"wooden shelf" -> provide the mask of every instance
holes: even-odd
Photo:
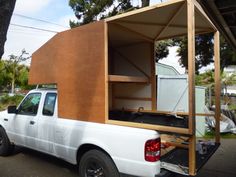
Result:
[[[119,75],[109,75],[108,80],[109,78],[109,82],[114,82],[129,83],[149,83],[149,79],[145,77],[128,76]]]

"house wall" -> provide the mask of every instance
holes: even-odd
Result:
[[[53,83],[57,84],[58,92],[58,105],[59,117],[66,118],[103,123],[105,122],[105,46],[104,21],[100,21],[69,30],[58,34],[50,40],[33,54],[32,58],[32,62],[30,70],[29,81],[30,84],[46,84]]]
[[[159,75],[180,75],[180,73],[172,66],[171,66],[164,64],[160,63],[156,63],[156,74]]]

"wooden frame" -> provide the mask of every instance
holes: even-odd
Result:
[[[164,111],[148,110],[139,110],[139,112],[144,113],[160,114],[172,115],[183,116],[189,116],[189,113],[187,112],[172,112]],[[205,113],[195,113],[196,116],[215,116],[215,114]],[[138,111],[133,109],[132,109],[128,109],[125,111],[129,111],[133,112]]]
[[[106,123],[111,124],[125,126],[140,128],[148,129],[153,130],[157,130],[162,132],[175,133],[186,135],[189,135],[189,130],[186,128],[182,128],[172,127],[168,126],[156,125],[141,123],[129,122],[121,121],[111,120],[107,120]]]
[[[109,82],[118,82],[122,83],[123,82],[132,83],[130,82],[139,83],[147,83],[150,81],[146,78],[144,77],[128,76],[114,75],[109,75],[108,78]]]
[[[166,23],[166,27],[165,25],[160,32],[156,35],[155,40],[155,41],[158,40],[162,33],[164,33],[165,30],[170,26],[172,22],[175,18],[182,10],[184,7],[185,3],[183,3],[179,8],[177,11],[178,12],[173,13],[173,14],[170,19],[169,18],[167,25]]]
[[[184,5],[187,5],[187,26],[178,26],[182,28],[187,27],[188,47],[188,70],[189,94],[188,92],[189,100],[189,110],[187,113],[183,113],[179,112],[174,114],[179,115],[185,116],[189,116],[189,121],[188,128],[186,129],[164,126],[145,124],[136,123],[132,122],[126,122],[110,120],[107,120],[106,124],[107,123],[126,126],[137,127],[149,129],[154,129],[163,132],[183,134],[189,136],[189,145],[184,145],[176,143],[172,143],[173,146],[175,146],[189,149],[189,175],[196,175],[196,137],[195,133],[196,127],[195,122],[196,116],[215,116],[216,120],[216,142],[220,142],[219,134],[220,106],[220,86],[219,75],[220,71],[219,56],[219,38],[218,33],[214,25],[202,10],[198,3],[194,0],[188,0],[184,1],[178,1],[184,3],[178,9],[176,13],[171,16],[167,24],[163,24],[146,22],[142,22],[143,25],[152,26],[161,26],[162,28],[155,37],[155,40],[160,40],[167,39],[164,37],[159,37],[169,28],[167,27],[177,26],[172,24],[172,22],[178,14],[183,9]],[[195,34],[211,33],[209,32],[216,32],[214,37],[215,41],[214,47],[215,55],[215,80],[216,90],[215,88],[216,96],[216,108],[218,111],[214,114],[196,113],[195,110]],[[173,114],[173,113],[168,112],[156,111],[156,101],[154,97],[156,97],[156,78],[154,81],[154,70],[152,70],[150,81],[152,85],[152,110],[138,110],[141,112],[148,112],[160,114]],[[199,27],[195,27],[195,13],[200,13],[201,18],[206,18],[212,28]],[[132,21],[119,19],[116,17],[108,20],[108,22],[116,19],[120,26],[124,27],[127,31],[129,29],[120,24],[132,24],[137,25],[141,23],[137,21]],[[131,99],[136,100],[142,99],[146,100],[150,98],[122,97],[118,97],[118,99]],[[141,35],[139,34],[141,38],[150,39],[148,36]],[[135,14],[132,11],[127,16]],[[152,51],[154,55],[154,41]],[[170,37],[176,37],[182,34],[180,34],[176,36],[174,35]],[[120,15],[120,17],[127,17],[124,15]],[[146,9],[141,9],[140,12],[142,12]],[[136,30],[134,34],[138,34]],[[129,110],[130,111],[138,111],[136,110]],[[177,2],[177,1],[173,1],[173,3]],[[152,9],[150,6],[148,9]],[[112,22],[113,25],[116,22]],[[133,30],[129,30],[130,33]],[[194,30],[197,29],[197,32]],[[181,35],[185,35],[184,33]]]
[[[189,138],[189,174],[191,175],[195,175],[196,173],[196,140],[195,131],[196,127],[195,122],[195,75],[195,28],[194,9],[194,5],[191,0],[187,0],[187,13],[188,29],[187,27],[188,33],[188,77],[189,81],[188,83],[189,87],[189,91],[188,95],[189,99],[189,126],[189,133],[193,135]]]
[[[220,143],[220,120],[221,114],[220,97],[221,92],[220,79],[220,40],[219,33],[217,30],[214,35],[214,47],[215,69],[215,99],[216,101],[215,106],[216,104],[215,111],[215,115],[216,123],[215,127],[216,137],[216,142],[219,143]]]
[[[121,20],[117,21],[121,23],[136,24],[141,24],[151,26],[157,26],[164,27],[167,25],[163,23],[159,23],[145,22],[131,21],[126,20],[126,21]],[[184,25],[177,25],[169,24],[168,27],[181,28],[187,29],[186,28],[188,27]],[[199,27],[196,29],[206,30],[205,27]]]
[[[152,101],[152,98],[136,97],[129,97],[119,96],[114,97],[117,99],[133,100],[139,100],[148,101]]]
[[[104,67],[105,73],[105,80],[107,81],[109,76],[108,75],[108,27],[107,23],[104,23],[104,34],[105,32],[104,39],[104,44],[105,42],[104,46],[105,58],[104,57],[105,63],[105,69]],[[103,83],[105,84],[105,98],[106,100],[105,105],[104,109],[105,107],[105,120],[107,120],[109,116],[109,101],[108,96],[109,98],[109,92],[108,94],[109,87],[108,82]],[[112,100],[113,102],[113,97]]]
[[[157,94],[156,79],[156,74],[155,70],[156,70],[155,60],[152,58],[155,58],[155,43],[152,43],[150,47],[151,53],[152,54],[150,58],[151,68],[151,79],[150,77],[151,83],[151,96],[152,106],[152,110],[154,110],[154,112],[157,108],[157,99],[156,101]]]

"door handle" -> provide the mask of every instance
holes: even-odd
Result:
[[[4,118],[4,121],[8,121],[8,119],[6,118]]]
[[[35,124],[35,121],[30,121],[31,126],[32,125]]]

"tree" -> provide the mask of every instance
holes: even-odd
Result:
[[[213,62],[213,57],[214,53],[213,49],[214,43],[213,36],[212,32],[211,34],[197,35],[195,39],[196,52],[196,56],[195,61],[196,59],[195,66],[197,74],[200,68],[204,67]],[[220,51],[221,57],[220,55],[221,63],[221,70],[226,67],[226,66],[231,65],[236,63],[236,54],[233,50],[231,46],[226,42],[223,36],[220,36]],[[187,43],[187,38],[185,37],[180,37],[182,38],[177,38],[173,39],[173,46],[178,46],[177,53],[177,54],[180,58],[179,61],[180,65],[188,69],[188,61],[187,54],[188,50]]]
[[[221,76],[221,83],[224,88],[226,96],[228,92],[227,87],[230,86],[235,85],[236,83],[236,73],[230,74],[230,75],[223,72]]]
[[[105,18],[111,16],[138,8],[140,7],[133,7],[130,0],[99,0],[101,1],[93,0],[70,0],[69,3],[79,21],[78,22],[72,21],[70,21],[70,25],[72,28],[81,25],[85,24]],[[169,52],[168,48],[171,44],[169,40],[167,41],[159,41],[155,43],[156,58],[156,62],[168,56]],[[149,6],[150,2],[150,0],[142,0],[142,7]]]
[[[5,69],[5,61],[0,61],[0,90],[5,90],[7,87],[8,81],[9,81],[6,70]]]
[[[221,69],[224,70],[222,69],[230,65],[235,65],[236,63],[236,53],[233,49],[227,42],[222,35],[221,37],[220,35],[220,49],[221,65]]]
[[[5,68],[6,72],[8,72],[11,83],[10,82],[11,88],[11,93],[14,93],[15,89],[15,85],[18,80],[22,70],[24,69],[24,65],[21,65],[21,63],[29,59],[30,57],[27,52],[23,49],[20,56],[10,55],[10,59],[6,61]]]
[[[0,60],[4,52],[4,46],[6,39],[7,32],[10,22],[11,18],[15,5],[16,0],[1,0],[0,3],[0,35]]]
[[[81,25],[85,24],[102,19],[107,17],[117,15],[115,14],[121,13],[125,11],[132,10],[133,8],[132,4],[131,4],[130,0],[69,0],[69,5],[73,10],[75,14],[79,21],[78,22],[72,21],[70,21],[70,25],[72,28]]]
[[[69,0],[69,5],[73,10],[75,14],[79,21],[78,22],[72,21],[70,21],[70,24],[71,28],[81,25],[85,24],[112,16],[128,11],[135,9],[140,7],[135,7],[131,4],[131,0]],[[145,7],[150,5],[150,0],[141,0],[142,4],[141,8],[142,7]]]
[[[162,59],[168,56],[169,54],[169,48],[172,44],[172,40],[164,40],[160,41],[156,41],[155,44],[155,52],[156,62],[158,62]]]
[[[210,70],[198,75],[196,75],[196,85],[198,85],[210,87],[212,88],[212,92],[214,93],[214,85],[215,83],[214,70]],[[220,74],[222,88],[225,90],[225,95],[227,95],[227,87],[230,86],[235,85],[236,83],[236,73],[230,74],[228,74],[222,71]]]
[[[195,64],[196,71],[197,73],[199,69],[206,66],[212,62],[213,62],[213,42],[212,37],[213,39],[213,35],[211,32],[210,34],[198,35],[196,36],[195,41],[195,47],[196,45],[195,52],[196,53]],[[178,46],[177,52],[179,57],[180,57],[179,61],[180,65],[188,69],[188,54],[187,56],[188,50],[187,37],[180,37],[182,38],[177,38],[173,39],[173,46]]]
[[[19,74],[18,80],[17,78],[16,82],[16,86],[17,84],[21,89],[26,90],[30,90],[36,87],[33,85],[28,85],[29,69],[29,67],[25,66],[24,65]]]

